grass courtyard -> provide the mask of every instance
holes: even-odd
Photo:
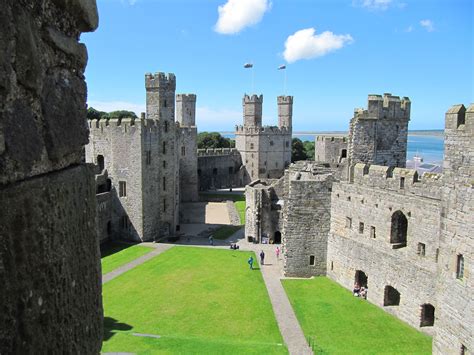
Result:
[[[347,354],[351,353],[370,354],[431,354],[431,338],[404,323],[363,299],[354,297],[350,292],[328,278],[321,277],[308,280],[283,280],[283,285],[306,337],[312,337],[317,345],[313,348],[316,354]]]
[[[103,298],[105,318],[103,352],[214,354],[283,354],[287,353],[275,319],[260,270],[249,271],[247,261],[251,253],[247,252],[203,248],[173,247],[173,248],[103,285]],[[137,333],[149,336],[136,336]]]
[[[109,242],[102,247],[101,248],[101,256],[102,274],[104,275],[123,265],[124,265],[136,259],[141,256],[153,251],[153,248],[137,244],[133,245],[123,243],[115,242]]]

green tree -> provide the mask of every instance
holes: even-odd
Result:
[[[108,116],[108,113],[107,113],[103,111],[99,111],[93,108],[94,107],[89,107],[87,111],[87,119],[91,120],[93,119],[97,119],[97,120]]]
[[[125,110],[115,110],[117,111],[113,111],[108,114],[110,118],[137,118],[137,116],[134,112]]]
[[[297,138],[293,138],[292,141],[292,159],[291,157],[292,162],[295,162],[301,160],[306,160],[307,158],[304,148],[304,146],[301,140]]]
[[[200,132],[197,139],[198,149],[219,148],[230,148],[235,146],[235,141],[228,138],[223,137],[220,133],[216,132]]]
[[[306,155],[306,159],[309,160],[314,160],[315,154],[315,145],[314,141],[304,141],[303,144],[304,150]]]

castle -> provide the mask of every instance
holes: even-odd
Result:
[[[357,109],[350,123],[349,138],[337,137],[317,137],[316,142],[316,162],[303,161],[290,165],[281,179],[254,180],[246,189],[247,208],[245,233],[248,240],[281,242],[284,250],[284,272],[286,276],[308,277],[316,275],[325,275],[351,290],[355,282],[368,288],[368,300],[413,326],[433,336],[433,353],[464,353],[473,347],[473,268],[474,202],[472,195],[474,180],[474,104],[467,109],[462,105],[453,106],[446,114],[444,174],[425,173],[421,178],[415,170],[405,169],[408,121],[410,117],[410,100],[386,94],[382,96],[370,95],[367,110]]]

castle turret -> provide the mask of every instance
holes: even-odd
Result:
[[[171,121],[174,121],[176,80],[175,75],[171,73],[167,74],[160,72],[153,74],[149,73],[145,74],[146,100],[146,104],[147,118],[152,119]]]
[[[278,124],[280,128],[284,127],[291,128],[292,126],[292,114],[293,100],[293,96],[278,96],[277,98],[278,110]]]
[[[248,96],[250,95],[245,95],[243,99],[243,106],[244,126],[251,127],[262,127],[262,115],[263,95],[258,96],[256,95]]]
[[[176,94],[176,110],[177,120],[182,127],[188,127],[195,126],[195,118],[196,98],[196,94]]]

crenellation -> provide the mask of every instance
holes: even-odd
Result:
[[[162,72],[156,72],[155,74],[147,73],[145,75],[145,85],[146,89],[158,88],[166,90],[176,90],[176,79],[175,74],[171,73],[166,74]]]

